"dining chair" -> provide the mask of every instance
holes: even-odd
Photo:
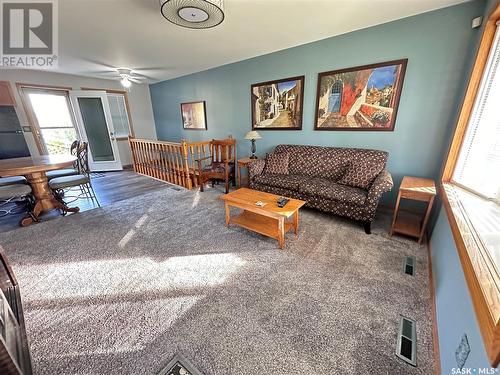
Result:
[[[10,177],[0,177],[0,186],[4,186],[16,184],[27,184],[27,181],[25,177],[23,176],[12,176]]]
[[[54,178],[80,174],[79,173],[78,166],[78,161],[75,161],[73,168],[59,169],[46,172],[46,177],[50,180]],[[71,155],[77,157],[78,148],[80,144],[80,140],[76,140],[74,141],[73,141],[70,147],[70,151]]]
[[[230,179],[235,187],[235,171],[236,149],[236,140],[230,136],[226,139],[220,140],[213,139],[210,143],[210,155],[196,160],[198,168],[198,177],[200,189],[203,193],[205,182],[212,181],[212,186],[216,180],[223,180],[225,183],[225,189],[226,195],[229,191],[229,184]]]
[[[30,185],[24,184],[11,184],[9,185],[0,186],[0,217],[6,216],[6,215],[24,212],[30,212],[34,204],[34,199],[32,195],[32,190]]]
[[[92,185],[88,160],[88,144],[85,142],[80,142],[77,151],[77,164],[78,174],[58,177],[49,180],[49,185],[53,191],[55,197],[66,205],[82,197],[90,199],[96,202],[100,208],[100,205]],[[66,195],[71,189],[79,186],[80,190],[80,194],[76,196],[70,196]],[[64,200],[68,198],[73,198],[73,200],[69,202]]]

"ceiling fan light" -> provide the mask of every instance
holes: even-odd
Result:
[[[224,19],[223,0],[159,0],[161,12],[164,18],[173,23],[179,26],[196,29],[201,29],[214,27],[220,24]]]
[[[131,87],[132,83],[128,78],[129,77],[123,77],[120,81],[121,85],[125,88],[127,89]]]

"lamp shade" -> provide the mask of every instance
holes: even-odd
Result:
[[[262,138],[257,131],[250,131],[245,135],[245,139],[250,140],[260,139]]]

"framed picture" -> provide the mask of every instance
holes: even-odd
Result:
[[[304,81],[304,76],[283,79],[255,84],[251,86],[252,130],[302,130],[302,124],[303,101]]]
[[[205,101],[200,101],[198,102],[189,102],[180,104],[181,108],[181,113],[183,125],[183,129],[194,130],[206,130],[207,128]]]
[[[407,59],[403,59],[321,73],[318,76],[318,81],[315,120],[315,130],[359,130],[382,131],[393,131],[407,63]]]

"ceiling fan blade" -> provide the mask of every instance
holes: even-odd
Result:
[[[164,66],[162,67],[141,67],[134,70],[138,71],[162,71],[172,69],[171,67]]]
[[[82,57],[81,58],[82,60],[98,66],[106,68],[110,70],[116,71],[116,67],[113,66],[108,64],[101,61],[96,60],[88,58]]]
[[[153,80],[156,79],[152,77],[142,73],[140,73],[135,70],[132,72],[132,76],[134,76],[139,79]]]
[[[95,71],[86,71],[87,74],[92,74],[109,75],[113,75],[118,77],[119,76],[116,70],[97,70]]]

